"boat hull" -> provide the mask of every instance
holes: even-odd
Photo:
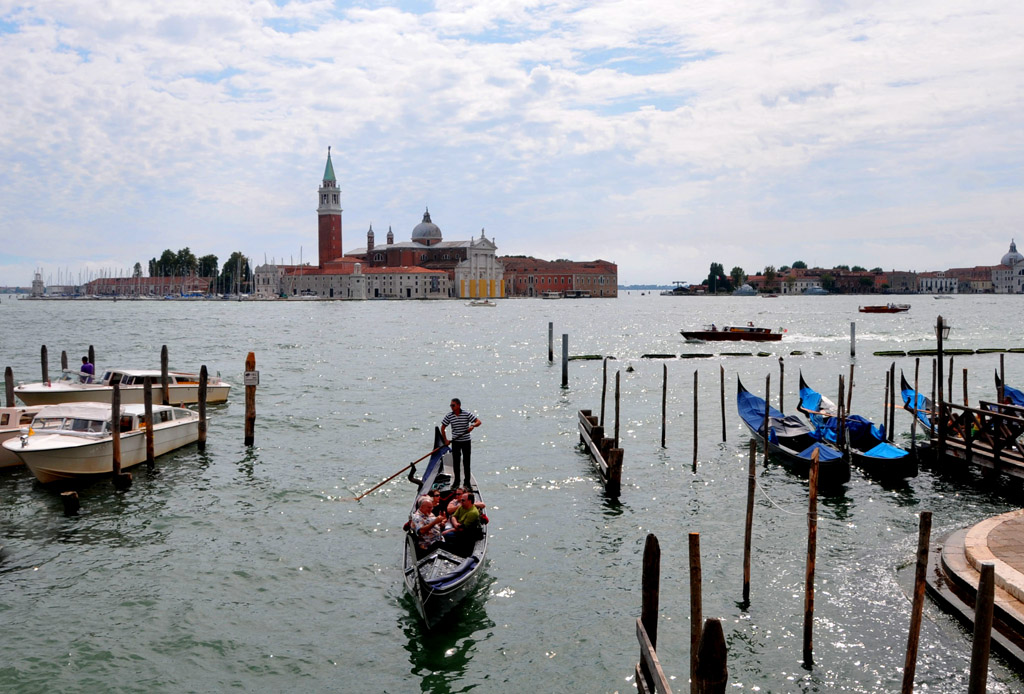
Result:
[[[783,338],[781,333],[773,333],[769,332],[759,333],[751,332],[709,331],[681,331],[681,333],[687,341],[747,341],[766,342],[779,341]]]
[[[76,402],[110,402],[113,390],[112,386],[93,384],[76,384],[54,383],[49,386],[42,384],[34,384],[14,387],[15,394],[25,405],[49,405]],[[170,405],[178,406],[197,403],[199,399],[199,384],[176,384],[168,386]],[[129,386],[121,385],[120,390],[122,404],[144,404],[144,386]],[[230,388],[229,384],[207,386],[207,404],[215,404],[226,402]],[[154,403],[162,400],[161,389],[159,383],[154,383],[153,388]]]
[[[64,435],[37,434],[28,438],[28,445],[22,448],[19,440],[10,440],[4,444],[4,448],[13,451],[32,472],[42,484],[51,484],[88,479],[111,474],[113,470],[113,439],[108,436],[95,440],[81,439]],[[154,426],[154,455],[159,456],[198,441],[198,414],[194,419],[178,420]],[[144,430],[137,430],[120,435],[121,466],[123,471],[146,461],[146,438]]]
[[[886,314],[906,312],[910,310],[910,305],[897,305],[895,306],[863,306],[858,308],[858,311],[862,313],[879,313]]]

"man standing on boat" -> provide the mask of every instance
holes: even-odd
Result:
[[[80,368],[80,383],[92,383],[95,373],[93,364],[89,362],[88,356],[82,356],[82,365]]]
[[[454,471],[453,487],[460,487],[460,462],[464,464],[465,472],[465,485],[470,486],[471,439],[470,432],[481,425],[481,421],[476,415],[461,408],[461,400],[453,397],[450,404],[451,411],[442,418],[440,432],[445,444],[449,446],[449,440],[446,434],[446,429],[450,424],[452,428],[451,442]]]

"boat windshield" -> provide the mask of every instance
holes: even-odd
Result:
[[[102,420],[95,420],[78,418],[58,417],[36,417],[32,423],[32,429],[38,433],[43,432],[55,432],[60,431],[80,433],[99,434],[105,433],[106,422]]]

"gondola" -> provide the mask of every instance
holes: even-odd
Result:
[[[871,476],[889,478],[903,478],[916,476],[918,471],[915,459],[904,449],[887,442],[884,427],[879,427],[865,417],[858,415],[847,415],[845,419],[845,428],[852,462]],[[797,407],[807,417],[820,440],[833,445],[838,445],[838,427],[837,410],[834,403],[807,385],[800,373],[800,401]]]
[[[782,462],[798,473],[806,475],[809,471],[813,452],[818,450],[819,474],[819,483],[823,486],[839,485],[850,480],[849,466],[839,451],[816,440],[811,427],[795,415],[788,416],[768,405],[768,445],[770,452],[777,454]],[[737,405],[739,414],[744,423],[759,441],[764,441],[765,400],[751,393],[738,381]]]
[[[418,611],[427,628],[432,628],[464,598],[473,590],[479,578],[479,573],[484,563],[487,549],[487,531],[485,522],[480,522],[478,535],[468,542],[449,546],[437,545],[424,554],[417,548],[417,538],[411,531],[406,533],[404,556],[404,577],[406,589],[415,603]],[[418,485],[410,514],[416,511],[418,501],[423,494],[434,489],[440,490],[443,498],[450,490],[453,470],[450,448],[444,444],[440,432],[435,428],[435,451],[429,461],[421,479],[414,478],[415,468],[409,473],[409,479]],[[482,499],[476,480],[471,476],[468,483],[478,501]]]
[[[1024,392],[1010,386],[1001,383],[998,369],[995,373],[995,379],[997,395],[1002,387],[1004,402],[1001,404],[1009,404],[1018,407],[1024,407]]]
[[[902,371],[901,372],[901,389],[904,408],[913,414],[916,408],[918,418],[929,430],[933,427],[930,418],[933,412],[933,406],[931,400],[917,390],[915,398],[915,389],[908,383]]]

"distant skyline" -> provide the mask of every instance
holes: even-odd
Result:
[[[28,286],[37,266],[49,277],[123,270],[187,246],[198,256],[243,251],[257,265],[265,258],[316,260],[317,192],[329,145],[342,194],[344,251],[365,246],[367,228],[406,241],[427,207],[449,241],[477,236],[483,227],[501,254],[616,262],[621,285],[701,281],[714,261],[755,275],[766,265],[853,266],[919,271],[996,264],[1014,239],[1024,244],[1024,5],[1008,2],[792,3],[741,2],[690,6],[673,2],[330,2],[326,0],[208,3],[189,0],[167,5],[121,0],[101,4],[51,0],[45,3],[0,3],[0,72],[5,86],[0,145],[0,285]]]

